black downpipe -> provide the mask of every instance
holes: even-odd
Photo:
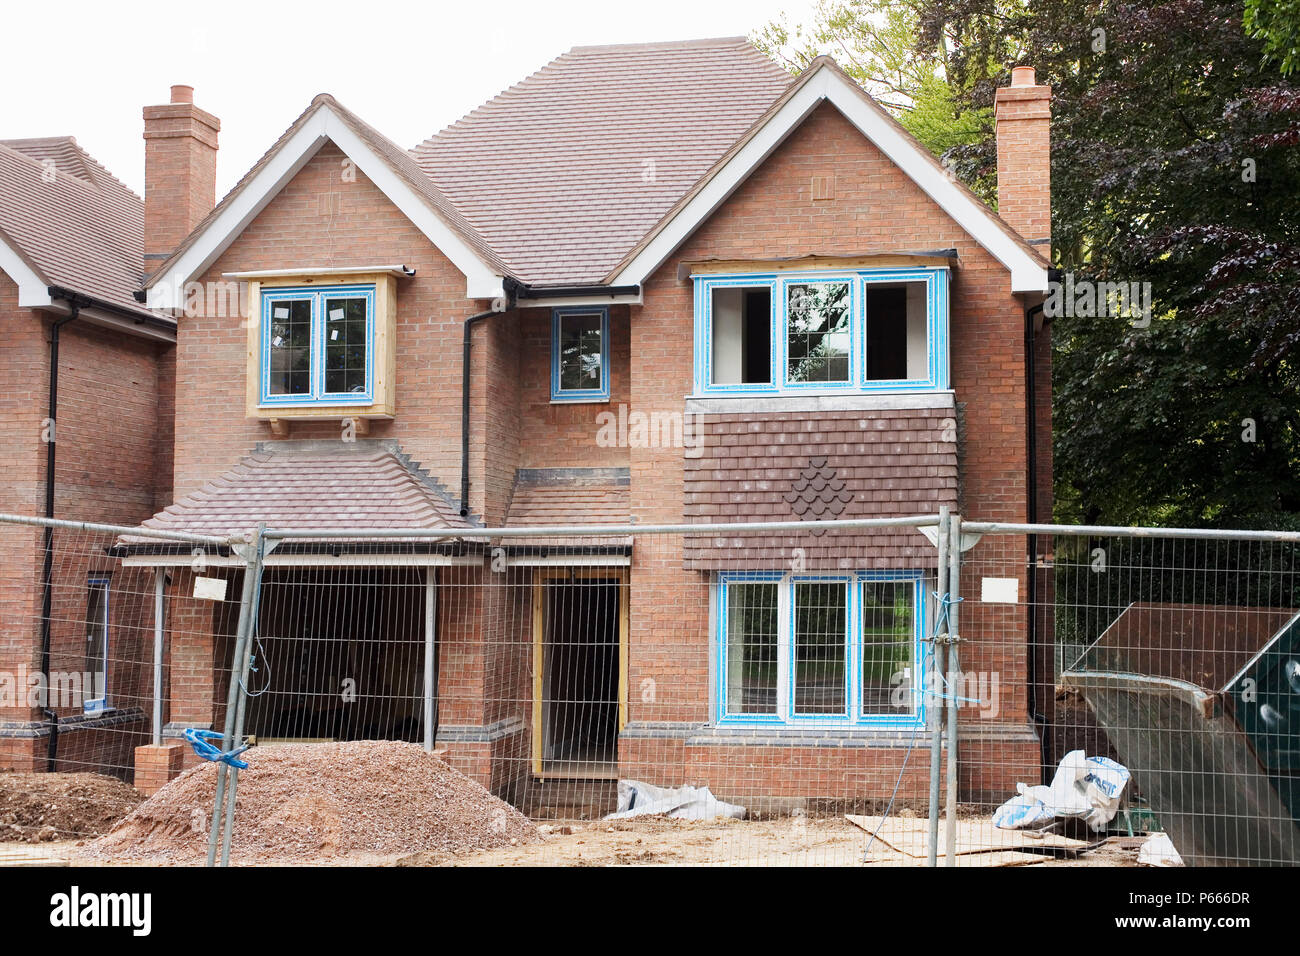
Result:
[[[1029,696],[1030,717],[1038,728],[1040,739],[1040,763],[1042,767],[1043,782],[1047,782],[1048,769],[1051,759],[1048,721],[1038,705],[1038,695],[1043,689],[1037,686],[1039,678],[1038,663],[1040,658],[1038,644],[1038,536],[1030,533],[1027,537],[1027,567],[1028,631],[1027,664],[1031,687],[1036,688]],[[1036,524],[1039,518],[1037,479],[1038,464],[1037,447],[1036,374],[1034,318],[1043,312],[1043,304],[1037,304],[1026,311],[1024,344],[1026,357],[1027,523]]]
[[[54,772],[56,768],[58,741],[58,716],[49,699],[51,640],[53,544],[53,527],[47,526],[44,530],[44,549],[42,575],[41,652],[41,672],[44,676],[47,695],[42,715],[51,724],[47,752],[48,772]],[[50,340],[48,413],[49,431],[45,483],[45,518],[55,518],[55,484],[60,330],[64,326],[79,318],[80,306],[76,300],[69,300],[72,312],[66,317],[52,323]]]
[[[507,294],[506,299],[497,301],[494,305],[503,306],[474,314],[465,319],[463,325],[462,384],[460,505],[461,517],[469,517],[469,447],[471,375],[472,332],[474,326],[481,321],[512,308],[515,300],[515,286],[507,281],[505,285]]]

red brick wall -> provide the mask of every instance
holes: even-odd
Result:
[[[615,306],[610,308],[610,398],[608,402],[580,403],[551,403],[550,398],[551,372],[551,309],[521,309],[518,320],[522,341],[519,381],[521,437],[519,468],[627,467],[629,461],[627,448],[601,447],[597,441],[603,413],[609,412],[617,416],[620,404],[631,404],[631,368],[630,363],[631,323],[629,306]]]
[[[171,445],[163,367],[172,347],[103,328],[81,319],[61,328],[55,514],[60,518],[132,525],[150,516],[167,492],[169,468],[156,463],[160,447]],[[105,551],[113,536],[60,530],[54,536],[50,671],[79,672],[85,670],[86,579],[92,572],[110,577],[110,657],[108,690],[113,705],[124,710],[147,705],[152,690],[148,668],[152,655],[152,574],[124,569]],[[0,318],[8,331],[0,351],[0,375],[5,385],[0,403],[0,432],[5,446],[6,482],[0,490],[0,511],[36,516],[44,514],[50,321],[40,313],[17,307],[16,288],[8,278],[0,275]],[[8,558],[0,568],[0,672],[37,671],[41,663],[42,530],[0,524],[0,544]],[[124,770],[137,724],[122,724],[95,730],[66,728],[59,741],[61,765]],[[41,768],[47,739],[20,742],[0,738],[0,751],[32,753]],[[23,706],[0,708],[0,722],[39,719],[39,711]],[[64,718],[80,715],[79,704],[55,707]]]
[[[910,249],[957,248],[959,259],[951,284],[951,378],[964,421],[964,441],[959,471],[965,512],[982,520],[1024,521],[1026,514],[1025,380],[1022,305],[1011,293],[1008,273],[830,105],[822,105],[645,284],[645,304],[632,323],[631,403],[641,411],[680,412],[692,386],[692,284],[677,279],[678,262],[717,259],[773,259],[811,255],[856,256]],[[707,579],[663,558],[675,545],[663,540],[652,549],[639,546],[632,583],[632,721],[701,720],[707,716],[707,609],[701,599]],[[1023,608],[1000,609],[987,615],[975,607],[963,615],[963,633],[973,639],[963,650],[963,667],[972,670],[999,670],[1004,690],[1000,720],[1012,724],[1025,719],[1025,632]],[[632,512],[642,523],[682,521],[683,456],[680,449],[631,449]],[[813,202],[810,193],[812,176],[834,174],[834,200]],[[654,704],[640,702],[636,686],[649,678],[659,690]],[[890,758],[860,749],[859,769]],[[1009,563],[1001,575],[1024,579],[1023,561]],[[978,578],[969,572],[963,586],[978,589]],[[674,745],[637,742],[631,749]],[[704,768],[695,757],[696,776]]]
[[[465,300],[465,278],[358,169],[351,183],[343,178],[343,153],[328,143],[279,193],[198,281],[221,282],[221,273],[290,267],[338,267],[400,262],[418,271],[414,278],[398,280],[396,345],[399,355],[395,421],[371,423],[371,437],[398,439],[409,454],[457,492],[460,458],[461,331],[464,318],[487,305]],[[177,351],[175,493],[181,497],[227,469],[259,441],[273,440],[267,424],[245,417],[245,367],[247,340],[242,315],[182,317]],[[292,425],[290,438],[339,438],[341,419]],[[483,348],[475,348],[475,382],[483,389]],[[322,196],[336,195],[338,214],[329,214]],[[488,332],[479,327],[475,334],[476,347]]]

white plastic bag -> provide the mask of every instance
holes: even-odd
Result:
[[[661,815],[681,819],[704,820],[719,817],[746,818],[746,808],[718,800],[707,787],[698,788],[691,786],[676,788],[662,788],[636,781],[620,780],[617,785],[618,797],[617,812],[607,815],[606,820],[624,819],[646,815]]]
[[[1062,760],[1049,786],[1017,784],[1018,795],[1000,806],[993,816],[995,825],[1006,830],[1039,827],[1057,817],[1079,817],[1095,832],[1102,831],[1118,811],[1123,792],[1130,776],[1126,768],[1106,757],[1087,757],[1081,749],[1069,753]]]

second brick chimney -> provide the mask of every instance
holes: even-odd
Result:
[[[998,210],[1001,217],[1037,249],[1050,257],[1051,226],[1050,203],[1050,86],[1037,85],[1034,67],[1018,66],[1013,69],[1011,86],[997,89],[995,99]]]
[[[176,249],[193,228],[215,205],[216,179],[216,159],[220,122],[215,116],[194,106],[192,86],[171,86],[171,101],[168,105],[146,106],[143,111],[145,144],[145,195],[144,248],[146,273],[151,272]]]

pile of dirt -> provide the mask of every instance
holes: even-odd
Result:
[[[522,844],[540,838],[528,818],[437,757],[412,744],[385,740],[326,744],[299,744],[253,749],[245,755],[251,766],[239,772],[232,862],[248,864],[319,862],[357,863],[423,851],[459,852]],[[82,852],[88,859],[188,864],[204,860],[216,778],[216,764],[205,763],[184,772]]]
[[[27,773],[8,771],[0,773],[0,842],[21,842],[34,843],[97,837],[136,808],[143,798],[135,789],[114,777],[87,772],[69,773]]]

